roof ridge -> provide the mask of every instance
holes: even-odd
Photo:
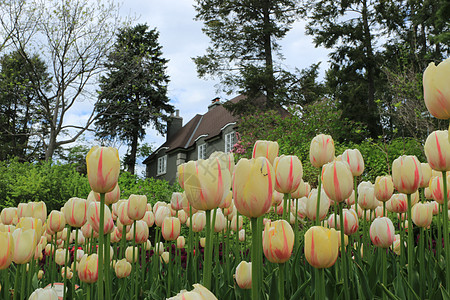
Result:
[[[194,136],[202,120],[204,115],[200,115],[200,119],[196,126],[191,134],[191,135],[185,145],[184,148],[187,148],[189,146],[190,142]]]

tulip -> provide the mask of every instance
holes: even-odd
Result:
[[[26,217],[27,203],[19,203],[17,207],[17,218],[19,219],[23,217]]]
[[[388,176],[377,176],[374,186],[374,193],[377,200],[384,202],[389,201],[392,196],[394,189],[394,187],[391,176],[387,175]]]
[[[277,142],[259,140],[255,142],[252,154],[252,158],[265,157],[272,164],[273,164],[275,159],[278,155],[279,150],[279,146]]]
[[[177,239],[180,233],[181,228],[180,221],[178,218],[172,217],[166,217],[163,222],[162,225],[161,230],[163,238],[167,241],[173,241]]]
[[[323,166],[322,177],[323,187],[326,193],[331,200],[339,202],[342,202],[350,196],[353,190],[353,176],[348,164],[338,161],[334,161]]]
[[[395,232],[394,227],[392,222],[389,218],[385,217],[380,217],[375,219],[372,223],[370,227],[370,237],[374,245],[381,248],[389,248],[392,244],[394,240],[394,236]]]
[[[338,246],[341,247],[341,242],[342,244],[341,237],[342,231],[336,231],[338,236]],[[344,244],[346,247],[348,244],[348,237],[344,232],[344,238],[343,236]]]
[[[40,237],[44,232],[44,230],[42,222],[40,219],[38,219],[31,217],[22,217],[17,224],[16,228],[21,228],[25,230],[28,229],[35,229],[36,231],[37,238],[41,239],[40,238]]]
[[[139,220],[143,218],[145,214],[147,205],[147,197],[144,195],[135,195],[133,194],[129,196],[127,203],[127,213],[128,217],[132,220]]]
[[[87,218],[88,222],[96,232],[100,233],[100,203],[98,202],[94,202],[89,205],[89,207],[87,211]],[[114,229],[114,223],[112,217],[111,212],[108,206],[104,205],[104,220],[103,233],[106,234],[111,233]]]
[[[87,217],[87,203],[85,199],[77,198],[71,198],[64,204],[64,215],[66,223],[73,227],[77,227],[78,228],[82,226],[86,223]]]
[[[39,270],[37,274],[37,276],[38,280],[42,280],[44,273],[44,271],[43,270]]]
[[[420,188],[425,188],[429,186],[429,182],[431,179],[432,175],[432,171],[431,166],[427,163],[421,163],[422,171],[422,176],[421,181],[419,185]]]
[[[48,215],[47,224],[48,228],[54,233],[61,231],[65,228],[66,223],[64,215],[61,211],[52,210],[49,216]]]
[[[281,155],[280,157],[276,157],[273,164],[275,175],[275,190],[281,193],[288,194],[292,193],[296,191],[302,179],[303,174],[303,170],[301,162],[297,156],[289,156]]]
[[[170,263],[169,262],[170,257],[170,253],[166,251],[162,253],[160,258],[162,263],[163,261],[166,264]]]
[[[309,193],[308,199],[306,202],[305,213],[306,215],[310,220],[315,221],[316,219],[317,199],[317,195],[318,193],[316,189],[313,189],[310,194]],[[319,220],[323,220],[326,216],[328,212],[330,205],[330,201],[324,190],[322,188],[321,194],[321,198],[319,210]]]
[[[114,268],[117,278],[123,278],[128,277],[131,273],[132,267],[130,263],[125,259],[120,259],[122,260],[117,261]]]
[[[73,273],[71,269],[72,268],[67,267],[67,271],[66,272],[66,267],[62,267],[61,270],[61,276],[64,278],[65,275],[68,280],[72,279],[73,275]]]
[[[158,227],[161,227],[163,222],[165,218],[170,216],[170,210],[168,207],[164,206],[158,208],[155,214],[155,222]]]
[[[154,215],[152,211],[146,211],[142,220],[145,221],[148,227],[152,227],[154,223]]]
[[[214,227],[214,231],[216,232],[220,232],[224,230],[227,224],[226,218],[225,217],[222,212],[220,208],[218,208],[216,214],[216,218]]]
[[[0,245],[2,245],[0,248],[0,270],[2,270],[7,269],[10,265],[13,259],[14,252],[14,240],[12,234],[9,232],[0,232]]]
[[[450,143],[448,139],[448,131],[438,131],[433,132],[427,137],[424,148],[428,163],[433,170],[440,171],[450,171]]]
[[[184,171],[185,180],[184,185],[186,196],[190,204],[195,208],[201,210],[211,210],[218,207],[224,198],[228,195],[231,185],[231,174],[227,167],[217,158],[211,158],[206,160],[190,161],[186,164]]]
[[[35,251],[36,246],[38,241],[37,238],[37,234],[35,229],[28,229],[16,228],[12,234],[13,239],[14,243],[14,250],[13,261],[17,264],[23,264],[28,263],[31,259]]]
[[[87,174],[91,188],[96,192],[101,193],[107,193],[113,190],[117,184],[120,170],[120,161],[118,151],[117,149],[110,147],[103,147],[93,146],[86,157],[87,169]]]
[[[171,205],[172,209],[177,210],[182,210],[183,208],[182,204],[183,194],[178,192],[173,192],[175,193],[172,193],[171,201]]]
[[[309,194],[311,190],[311,188],[308,182],[305,182],[302,180],[297,189],[295,192],[291,193],[291,197],[294,198],[298,198],[307,197]]]
[[[291,227],[287,221],[283,220],[280,220],[269,223],[266,223],[263,235],[263,250],[264,254],[269,261],[273,263],[283,263],[287,261],[291,256],[292,251],[294,243],[294,233]]]
[[[331,136],[322,134],[320,134],[312,139],[310,146],[310,161],[313,166],[318,168],[321,167],[325,164],[334,160],[335,153],[334,142]]]
[[[55,263],[61,266],[64,265],[65,265],[65,250],[63,249],[57,249],[55,255]]]
[[[273,192],[272,199],[272,205],[277,205],[277,206],[283,203],[283,197],[284,197],[283,193],[277,192],[279,191],[274,190]]]
[[[234,169],[235,165],[234,154],[231,152],[225,153],[221,151],[216,151],[212,153],[209,158],[218,158],[221,162],[221,164],[224,164],[227,168],[229,170],[230,174],[233,174]]]
[[[423,84],[425,105],[430,113],[435,117],[439,119],[450,119],[450,87],[448,84],[448,79],[450,75],[450,59],[447,59],[436,66],[432,61],[423,73]]]
[[[203,236],[201,239],[200,237],[200,245],[203,249],[204,248],[206,244],[206,240]]]
[[[177,171],[177,175],[176,173],[177,179],[177,180],[181,188],[184,189],[184,170],[186,163],[184,163],[179,165],[178,164]]]
[[[244,242],[245,240],[245,229],[241,229],[238,234],[238,237],[239,241]]]
[[[130,263],[132,263],[137,262],[138,258],[138,256],[139,252],[137,247],[132,247],[130,246],[126,248],[125,255],[126,260]],[[133,259],[133,248],[134,250],[134,262]]]
[[[359,176],[363,173],[364,169],[364,161],[362,156],[359,150],[357,149],[346,149],[342,155],[342,161],[347,162],[350,167],[351,172],[353,177],[354,176]]]
[[[149,236],[149,229],[147,225],[144,221],[140,220],[134,223],[131,228],[130,233],[133,232],[135,242],[139,244],[147,241]],[[134,232],[134,227],[136,227],[136,229]]]
[[[373,186],[371,186],[365,185],[367,186],[362,186],[358,187],[358,204],[363,210],[367,210],[367,209],[371,210],[375,209],[378,205],[378,202],[374,195],[375,191]]]
[[[270,208],[272,201],[272,196],[274,188],[274,172],[272,167],[267,158],[259,157],[252,160],[242,159],[238,162],[235,168],[235,172],[233,178],[233,197],[235,205],[239,213],[250,218],[256,218],[265,214]]]
[[[444,185],[442,176],[435,176],[437,177],[433,177],[430,181],[429,186],[433,200],[434,200],[440,204],[444,204],[445,199],[444,196],[444,191],[443,187]],[[447,186],[450,186],[450,176],[447,176],[446,180],[447,182]],[[447,199],[450,199],[450,189],[447,189]]]
[[[11,225],[13,221],[14,217],[18,216],[17,215],[17,208],[9,207],[8,208],[4,208],[1,212],[0,217],[2,223],[6,225]]]
[[[393,194],[390,200],[386,202],[386,206],[389,211],[397,213],[405,213],[407,210],[407,199],[405,194],[397,193],[399,194]]]
[[[252,281],[251,262],[242,261],[236,268],[235,276],[236,282],[241,289],[250,289],[252,284]]]
[[[117,210],[118,216],[118,220],[121,224],[122,225],[130,225],[134,222],[133,221],[128,215],[128,199],[120,204]],[[121,225],[120,227],[122,227]]]
[[[355,204],[355,193],[353,190],[351,194],[345,201],[345,203],[349,206],[351,206]]]
[[[431,222],[432,222],[433,210],[428,204],[422,203],[418,203],[412,207],[412,222],[419,227],[426,227],[430,226]]]
[[[98,255],[94,253],[88,256],[86,253],[81,260],[77,268],[78,270],[78,276],[81,281],[87,283],[93,283],[97,281],[98,277]]]
[[[185,244],[185,240],[184,236],[178,236],[177,241],[177,248],[179,249],[184,248]]]
[[[58,294],[55,288],[53,288],[47,287],[43,289],[41,288],[36,289],[30,296],[28,299],[29,300],[58,300]]]
[[[178,216],[177,216],[180,221],[181,224],[185,224],[187,220],[188,217],[185,211],[184,210],[180,210],[179,212],[178,210]]]
[[[196,212],[192,217],[192,228],[193,232],[201,232],[205,226],[206,224],[206,214],[203,212]]]
[[[309,264],[316,268],[327,268],[332,266],[336,262],[338,255],[338,250],[339,244],[338,239],[338,235],[335,229],[329,229],[319,226],[311,226],[305,234],[305,244],[304,248],[305,256]]]
[[[242,229],[243,227],[243,220],[242,216],[239,216],[239,220],[236,215],[232,217],[231,224],[231,229],[236,232]]]
[[[219,205],[219,208],[223,209],[229,207],[232,203],[232,191],[229,191],[229,193],[227,195],[222,201]]]
[[[415,192],[418,188],[421,180],[422,174],[422,170],[419,160],[414,156],[409,156],[403,155],[393,161],[392,168],[392,177],[394,186],[399,192],[407,194],[411,194]]]

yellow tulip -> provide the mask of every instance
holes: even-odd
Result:
[[[359,176],[363,173],[364,169],[364,160],[359,150],[357,149],[346,149],[342,155],[342,161],[347,162],[350,167],[353,176]]]
[[[14,242],[14,250],[13,261],[17,264],[24,264],[29,262],[33,256],[36,247],[38,242],[37,238],[37,234],[35,229],[28,229],[16,228],[12,234]]]
[[[392,177],[395,189],[401,193],[410,194],[414,193],[418,189],[422,176],[422,169],[420,163],[416,157],[417,156],[409,156],[403,155],[393,161],[392,168]]]
[[[140,244],[145,242],[148,240],[149,232],[149,228],[146,223],[145,221],[139,220],[140,221],[135,221],[137,222],[133,224],[130,230],[130,232],[134,234],[134,225],[136,225],[136,231],[135,236],[134,238],[136,243]]]
[[[252,158],[265,157],[271,163],[269,164],[273,164],[275,159],[278,155],[279,150],[279,146],[277,142],[261,140],[257,140],[254,145],[252,154]]]
[[[186,163],[184,163],[179,165],[178,164],[177,171],[177,175],[176,173],[177,179],[177,180],[181,188],[184,189],[184,170]]]
[[[421,163],[422,171],[422,176],[421,181],[419,185],[420,188],[425,188],[429,186],[429,182],[431,179],[432,175],[432,171],[431,166],[427,163]]]
[[[143,218],[146,211],[147,205],[147,197],[144,195],[135,195],[133,194],[129,196],[127,204],[127,213],[129,218],[133,220],[139,220]]]
[[[374,188],[374,194],[376,199],[380,201],[385,202],[389,200],[392,196],[394,189],[394,187],[391,176],[387,175],[388,176],[377,176],[375,181]]]
[[[305,214],[311,221],[315,221],[316,220],[317,198],[318,193],[317,189],[313,189],[309,195],[308,196],[307,200],[304,202],[306,203],[305,208]],[[325,218],[328,213],[328,212],[330,205],[330,200],[324,190],[322,188],[320,198],[319,217],[319,219],[322,220]],[[302,199],[306,199],[307,198],[300,198]],[[301,200],[300,203],[303,201],[305,200]]]
[[[411,216],[412,220],[416,226],[425,228],[429,226],[431,225],[433,213],[433,208],[428,205],[429,204],[421,203],[417,203],[412,207]]]
[[[393,244],[395,231],[392,221],[386,217],[377,217],[372,223],[369,231],[372,242],[375,246],[383,248],[389,248]]]
[[[86,156],[87,170],[87,174],[92,190],[98,193],[107,193],[112,191],[117,184],[120,170],[120,161],[118,151],[117,149],[110,147],[103,147],[93,146]]]
[[[326,193],[331,200],[338,202],[342,202],[350,196],[353,190],[353,176],[349,166],[347,163],[340,161],[334,161],[323,166],[322,177],[323,187]]]
[[[179,249],[184,248],[185,244],[185,240],[184,236],[178,236],[177,241],[177,248]]]
[[[169,263],[170,256],[169,252],[166,251],[162,253],[161,256],[161,262],[165,262],[163,263],[167,264]]]
[[[206,224],[206,216],[205,212],[201,211],[194,214],[193,213],[192,220],[192,230],[195,232],[201,232],[204,228]],[[189,218],[188,220],[190,220]]]
[[[173,192],[171,198],[171,202],[170,202],[172,209],[177,210],[182,210],[183,208],[182,204],[183,194],[179,192]]]
[[[437,67],[432,61],[428,66],[423,75],[423,83],[425,104],[429,112],[435,117],[439,119],[450,119],[450,86],[447,79],[450,77],[450,58],[447,59],[437,65]]]
[[[173,241],[177,239],[180,233],[181,228],[181,224],[179,219],[174,217],[166,217],[163,221],[161,229],[162,234],[163,238],[167,241]]]
[[[217,159],[221,160],[221,164],[225,165],[230,172],[230,174],[233,174],[234,168],[235,167],[234,156],[232,152],[225,153],[221,151],[216,151],[212,153],[209,158],[219,158]]]
[[[87,215],[87,203],[85,199],[73,197],[68,200],[64,205],[64,215],[66,223],[73,227],[77,227],[78,228],[82,226],[86,223]]]
[[[17,217],[17,208],[13,207],[7,207],[2,210],[0,215],[1,223],[5,224],[6,225],[11,225],[13,221],[14,217]]]
[[[318,134],[311,142],[310,147],[309,157],[310,155],[310,161],[313,166],[318,168],[323,166],[325,164],[334,160],[335,153],[334,142],[331,136],[322,134]]]
[[[273,167],[267,159],[263,157],[260,157],[249,160],[245,159],[240,160],[235,167],[235,172],[233,178],[233,197],[235,206],[239,213],[250,218],[256,218],[265,214],[271,206],[275,182],[275,179]]]
[[[236,282],[241,289],[251,289],[252,281],[252,277],[251,262],[242,261],[236,268],[235,274],[235,278]]]
[[[22,217],[17,224],[16,228],[21,228],[25,230],[28,229],[35,229],[37,238],[40,239],[40,237],[43,233],[44,231],[43,224],[41,220],[42,219],[38,219],[31,217]]]
[[[52,233],[55,233],[63,230],[66,224],[65,218],[63,213],[59,211],[54,210],[53,209],[48,217],[47,222],[48,230],[49,228]]]
[[[444,204],[444,197],[443,182],[443,178],[441,174],[440,176],[436,176],[431,179],[429,183],[429,186],[433,200],[434,200],[440,204]],[[446,180],[447,182],[447,186],[450,187],[450,176],[447,176]],[[448,188],[447,191],[447,199],[450,199],[450,188]]]
[[[263,250],[264,254],[269,261],[273,263],[283,263],[289,260],[291,256],[293,248],[294,242],[294,233],[290,225],[287,221],[283,220],[280,220],[272,222],[266,222],[263,234]]]
[[[218,207],[222,200],[227,197],[231,186],[231,174],[227,167],[218,157],[205,160],[190,161],[185,165],[184,172],[184,188],[186,196],[190,204],[195,208],[201,210],[210,210]]]
[[[61,266],[64,265],[65,265],[65,249],[57,249],[55,255],[55,263]]]
[[[154,223],[155,220],[154,215],[152,211],[146,211],[142,220],[145,221],[148,227],[152,227]]]
[[[51,300],[57,300],[58,298],[58,294],[55,288],[38,288],[32,293],[28,299],[29,300],[38,300],[42,299]]]
[[[132,247],[130,246],[126,248],[125,252],[125,256],[126,260],[130,263],[133,263],[133,248],[134,250],[134,262],[137,262],[139,255],[138,247]]]
[[[88,222],[97,233],[99,232],[100,222],[100,202],[92,202],[89,206],[88,210],[87,211],[87,218]],[[114,229],[114,222],[109,207],[104,204],[104,225],[103,230],[104,234],[106,234],[111,233]]]
[[[114,267],[117,278],[124,278],[129,276],[131,272],[132,268],[131,264],[125,259],[118,260]]]
[[[312,226],[305,234],[305,244],[304,248],[305,256],[310,265],[316,268],[327,268],[333,266],[337,259],[338,255],[339,237],[335,229],[329,229],[319,226]]]
[[[14,240],[12,234],[9,232],[0,232],[0,246],[1,244],[0,251],[0,270],[3,270],[9,267],[13,259],[14,251]]]
[[[276,157],[273,164],[275,175],[275,190],[281,193],[287,194],[295,192],[302,181],[303,171],[302,163],[297,156],[289,156],[281,155],[280,157]]]
[[[78,276],[81,281],[87,283],[93,283],[97,281],[98,277],[98,255],[94,253],[94,254],[89,255],[85,254],[77,267],[78,272]]]
[[[309,194],[311,190],[311,188],[308,182],[305,182],[302,180],[297,189],[295,192],[291,193],[291,197],[295,199],[298,198],[307,197]]]

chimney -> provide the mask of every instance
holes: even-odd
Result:
[[[219,97],[217,97],[211,100],[211,104],[208,107],[208,111],[212,110],[214,107],[219,106],[222,104]]]
[[[179,109],[176,109],[175,111],[175,115],[172,114],[170,117],[168,122],[167,123],[167,132],[166,141],[167,141],[171,138],[181,129],[183,125],[183,121],[182,117],[179,116]]]

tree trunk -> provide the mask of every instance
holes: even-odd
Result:
[[[131,174],[135,174],[135,168],[137,151],[138,143],[138,135],[139,134],[135,133],[132,138],[131,148],[130,150],[130,154],[128,158],[128,162],[127,171],[131,173]]]
[[[265,62],[266,84],[266,94],[267,98],[266,105],[266,109],[271,108],[273,105],[274,91],[275,87],[274,80],[273,60],[272,53],[271,39],[272,31],[271,33],[270,14],[269,8],[270,4],[270,1],[266,0],[263,3],[263,11],[264,33],[264,48]]]

